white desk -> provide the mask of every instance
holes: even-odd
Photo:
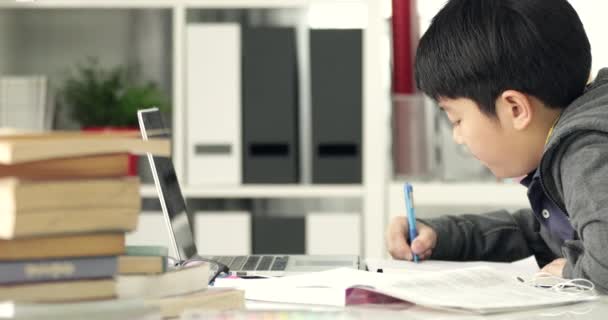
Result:
[[[234,317],[224,317],[220,319],[368,319],[400,319],[423,319],[470,320],[545,319],[585,319],[596,320],[605,319],[608,312],[608,296],[602,296],[598,300],[559,307],[530,309],[525,311],[488,315],[480,315],[471,313],[448,311],[427,308],[405,303],[397,304],[358,305],[345,307],[265,302],[246,300],[246,312],[236,313]],[[410,272],[427,272],[485,266],[490,267],[501,272],[516,275],[532,275],[539,271],[534,258],[528,258],[511,263],[429,261],[419,265],[408,262],[391,260],[367,259],[366,264],[372,270],[379,268],[384,269],[385,273],[401,273],[400,269]],[[226,279],[224,283],[220,280],[219,286],[238,287],[245,290],[249,287],[248,282],[257,280]],[[188,320],[201,319],[196,317],[188,317],[187,312],[183,318]],[[202,313],[204,319],[215,319],[207,313]],[[335,274],[331,274],[331,279],[338,279]],[[360,275],[349,275],[344,276],[352,278]],[[249,298],[260,298],[252,294]],[[254,288],[263,284],[254,284]],[[539,290],[539,294],[543,294],[544,290]],[[290,294],[284,291],[283,296]],[[446,290],[447,286],[441,289]]]
[[[221,319],[262,319],[266,320],[281,319],[332,319],[355,320],[363,319],[402,320],[490,320],[534,320],[567,319],[604,320],[608,311],[608,297],[603,297],[597,301],[553,308],[537,309],[519,312],[483,316],[465,313],[458,313],[428,309],[406,304],[390,305],[350,306],[346,308],[327,307],[303,305],[267,303],[247,301],[247,312],[235,312],[233,317],[222,316]],[[197,315],[187,311],[182,319],[186,320],[203,319],[215,319],[210,313],[202,313]]]

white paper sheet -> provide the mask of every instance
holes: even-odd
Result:
[[[548,289],[537,288],[514,280],[512,276],[496,269],[484,266],[471,268],[447,271],[406,279],[391,283],[389,287],[378,287],[379,291],[401,299],[425,306],[432,307],[460,309],[482,313],[489,313],[531,308],[541,306],[557,305],[592,299],[596,296],[586,295],[575,295],[558,292]]]
[[[490,267],[507,273],[513,275],[528,277],[540,271],[535,259],[533,256],[521,260],[509,263],[489,262],[482,261],[464,262],[449,261],[431,260],[427,260],[416,263],[410,261],[377,259],[367,259],[366,262],[370,271],[374,272],[381,268],[384,273],[395,273],[399,274],[408,273],[424,273],[462,269],[467,268],[485,266]]]
[[[481,313],[489,313],[518,310],[542,306],[558,305],[594,299],[594,296],[584,295],[577,296],[529,286],[518,281],[509,273],[485,266],[443,271],[431,271],[390,274],[370,272],[344,268],[321,272],[280,278],[257,280],[234,280],[233,285],[245,290],[246,299],[251,300],[288,303],[317,304],[321,305],[342,306],[346,305],[346,290],[351,287],[357,287],[391,296],[406,301],[433,308],[448,309],[456,309]],[[221,285],[225,286],[229,283],[225,281]]]

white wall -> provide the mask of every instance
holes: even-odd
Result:
[[[128,60],[134,63],[139,63],[141,68],[141,78],[153,80],[158,83],[161,88],[164,88],[167,94],[171,93],[172,81],[172,66],[171,53],[172,49],[171,28],[171,15],[170,11],[147,10],[139,10],[131,13],[131,24],[130,29],[131,35],[129,41],[131,45],[128,55]]]
[[[146,78],[162,83],[166,88],[170,82],[171,49],[169,12],[156,10],[64,10],[51,9],[47,10],[19,10],[14,16],[16,27],[13,33],[23,40],[15,43],[13,50],[20,55],[15,69],[23,73],[45,73],[61,78],[64,72],[76,63],[84,61],[86,57],[99,57],[102,65],[115,66],[119,64],[138,63],[142,69],[142,75]]]
[[[417,2],[418,12],[420,24],[420,35],[422,35],[428,28],[430,24],[432,19],[445,4],[448,0],[418,0]]]
[[[41,73],[46,74],[54,78],[59,77],[77,63],[85,61],[85,57],[100,57],[100,62],[104,65],[112,66],[126,63],[128,57],[127,50],[130,46],[128,30],[129,26],[129,11],[95,10],[20,10],[16,15],[16,32],[22,41],[18,41],[14,47],[15,52],[21,57],[16,61],[15,68],[21,73]]]
[[[608,4],[604,1],[574,0],[570,0],[570,2],[577,11],[583,23],[591,45],[593,62],[592,65],[592,76],[595,77],[599,69],[604,67],[608,67],[608,42],[606,38],[606,32],[608,25],[608,21],[605,15],[608,9]]]

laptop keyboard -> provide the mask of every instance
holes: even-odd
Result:
[[[270,270],[270,268],[274,259],[274,257],[272,256],[263,256],[261,260],[256,269],[258,271],[265,271]]]
[[[227,266],[230,266],[232,261],[233,261],[234,257],[230,256],[222,256],[218,257],[213,257],[213,260],[218,261],[218,262],[223,264]]]
[[[237,257],[229,256],[216,256],[211,258],[227,266],[228,266],[230,270],[235,271],[282,271],[286,269],[289,260],[289,256],[235,256]]]
[[[270,270],[273,271],[281,271],[286,269],[288,258],[289,257],[285,256],[283,257],[276,257],[272,266]]]
[[[260,256],[252,256],[248,258],[246,263],[245,264],[242,268],[243,271],[253,271],[257,265],[260,259]]]
[[[232,270],[241,270],[243,265],[245,264],[247,257],[248,256],[239,256],[235,257],[229,266],[229,269]]]

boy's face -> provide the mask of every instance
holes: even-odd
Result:
[[[472,100],[463,98],[453,99],[442,98],[438,101],[440,106],[446,113],[453,127],[453,138],[456,143],[465,145],[475,157],[491,170],[497,178],[506,178],[523,176],[534,169],[534,165],[529,162],[526,155],[526,147],[522,145],[517,133],[508,124],[508,114],[501,113],[501,109],[497,107],[497,117],[491,117],[481,112],[476,103]]]

